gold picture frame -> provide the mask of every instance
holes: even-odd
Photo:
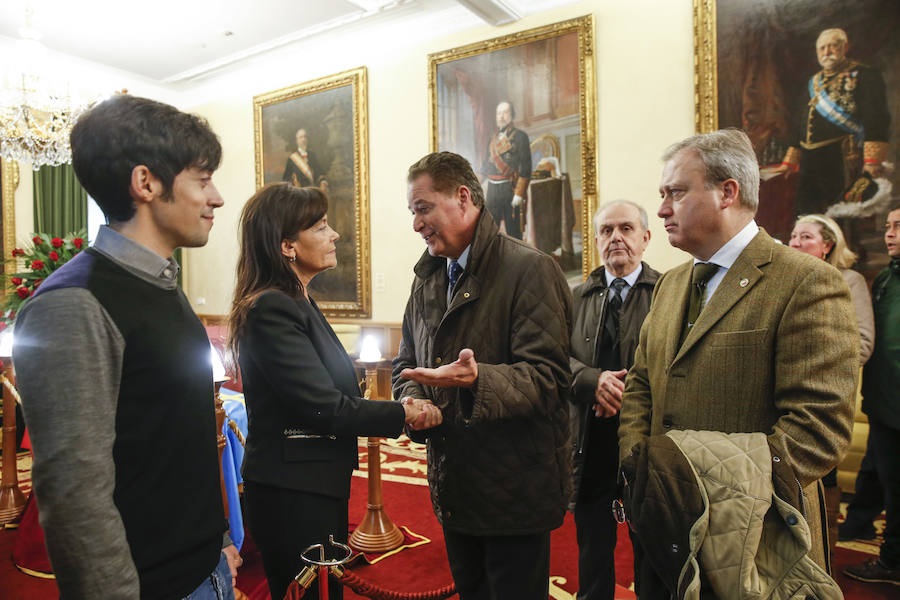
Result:
[[[900,70],[900,43],[896,35],[900,22],[896,0],[860,0],[849,13],[841,0],[780,0],[759,4],[742,0],[693,0],[695,123],[697,133],[732,127],[742,129],[749,137],[760,165],[761,179],[756,220],[772,236],[787,244],[797,216],[821,212],[836,219],[850,248],[859,256],[853,268],[870,280],[888,263],[881,232],[891,197],[882,183],[870,187],[870,196],[851,198],[854,184],[860,184],[863,148],[870,141],[886,146],[884,162],[896,162],[900,135],[900,86],[892,75]],[[810,94],[823,71],[815,49],[821,33],[839,27],[847,37],[846,77],[839,100],[865,127],[864,132],[842,149],[828,144],[847,137],[834,132]],[[900,172],[885,171],[880,177],[896,189],[900,182]],[[785,174],[782,164],[785,160],[794,167]],[[886,121],[880,118],[885,112],[892,117]],[[822,157],[836,147],[832,157]]]
[[[337,245],[338,266],[317,276],[309,286],[311,294],[326,315],[345,318],[371,318],[371,291],[367,85],[367,72],[364,66],[255,96],[253,100],[256,185],[257,189],[276,181],[290,181],[296,185],[316,185],[326,189],[329,197],[328,222],[342,236]],[[308,153],[305,158],[298,152],[300,130],[306,139]]]
[[[513,126],[527,135],[532,157],[532,176],[529,182],[521,235],[525,241],[556,257],[570,282],[580,282],[595,266],[590,219],[596,206],[596,113],[593,15],[580,17],[479,42],[429,55],[430,139],[432,151],[451,150],[466,157],[480,176],[488,177],[486,161],[497,132],[495,109],[505,101],[514,105]],[[558,147],[560,155],[554,158],[545,154]]]
[[[0,264],[4,278],[2,288],[2,298],[6,295],[7,287],[5,277],[8,267],[15,271],[15,260],[10,253],[16,246],[15,211],[15,193],[19,183],[19,167],[16,161],[0,159],[0,210],[0,220],[2,220],[2,244],[0,248],[3,258]]]
[[[693,23],[695,58],[694,62],[695,104],[695,128],[698,133],[715,131],[718,127],[717,69],[716,33],[716,0],[693,0]]]

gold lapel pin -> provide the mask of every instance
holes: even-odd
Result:
[[[740,287],[746,287],[749,283],[749,279],[745,278],[742,278],[739,283]]]

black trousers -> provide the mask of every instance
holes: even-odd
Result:
[[[884,503],[886,515],[886,525],[884,533],[884,541],[880,550],[880,557],[883,563],[894,569],[900,569],[900,500],[900,430],[889,427],[876,420],[870,420],[869,443],[868,449],[872,450],[872,458],[884,491]]]
[[[248,529],[260,551],[264,569],[272,600],[282,600],[291,581],[304,566],[299,554],[310,545],[320,543],[328,549],[328,534],[333,534],[335,540],[346,544],[348,536],[347,500],[293,490],[269,486],[247,481],[244,493]],[[333,600],[341,600],[343,586],[330,577],[329,598]],[[315,581],[303,598],[318,598],[318,581]],[[336,557],[326,552],[326,559]]]
[[[514,196],[514,191],[510,181],[500,183],[488,183],[487,188],[486,206],[499,227],[502,220],[506,222],[506,233],[512,237],[522,239],[520,214],[524,208],[524,204],[514,209],[511,203]]]
[[[853,500],[848,504],[846,522],[851,531],[856,531],[871,527],[872,522],[882,511],[884,507],[884,491],[879,479],[872,456],[874,451],[871,447],[874,439],[870,435],[867,441],[867,448],[861,463],[857,476]]]
[[[578,560],[578,600],[610,600],[614,599],[615,581],[615,561],[614,556],[617,537],[617,524],[612,514],[611,505],[617,494],[613,490],[599,493],[580,494],[574,509],[574,516],[579,553]]]
[[[444,528],[444,536],[451,572],[461,600],[547,600],[549,593],[550,531],[527,535],[493,536],[471,536],[450,531]]]

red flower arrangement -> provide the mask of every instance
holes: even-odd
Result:
[[[40,233],[34,234],[32,239],[33,245],[31,249],[16,248],[11,251],[12,258],[23,258],[26,270],[9,274],[8,279],[11,286],[7,291],[5,304],[0,315],[0,332],[13,323],[18,310],[32,296],[43,280],[81,251],[84,246],[85,231],[81,231],[59,238]]]

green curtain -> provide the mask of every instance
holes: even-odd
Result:
[[[87,194],[78,181],[73,168],[69,163],[55,167],[45,165],[33,173],[34,191],[34,231],[58,237],[87,228]]]

